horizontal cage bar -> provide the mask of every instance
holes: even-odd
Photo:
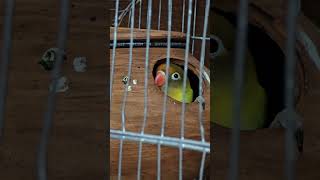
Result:
[[[172,137],[163,136],[163,137],[157,135],[145,134],[130,132],[126,131],[126,132],[119,130],[114,130],[110,129],[110,137],[113,139],[121,139],[125,140],[125,139],[138,142],[140,141],[149,143],[154,144],[159,144],[172,147],[178,147],[182,146],[183,149],[193,150],[196,151],[210,153],[210,143],[199,141],[192,140],[188,139],[183,139]]]

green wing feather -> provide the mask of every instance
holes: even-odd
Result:
[[[233,99],[233,88],[234,70],[233,53],[234,49],[233,47],[235,39],[235,30],[233,26],[226,21],[222,16],[214,15],[213,21],[216,22],[213,30],[213,34],[221,39],[226,49],[224,52],[213,59],[214,64],[213,75],[214,73],[213,81],[211,85],[213,95],[211,99],[211,121],[225,127],[231,128],[233,123],[232,117]],[[264,90],[258,82],[255,68],[252,56],[249,51],[246,54],[246,59],[244,81],[241,111],[241,130],[251,130],[253,129],[262,128],[265,120],[265,111],[266,95]]]

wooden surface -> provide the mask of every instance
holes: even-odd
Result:
[[[302,116],[305,136],[304,143],[304,151],[295,162],[295,166],[294,173],[297,180],[313,180],[320,179],[317,166],[320,161],[319,151],[320,147],[319,119],[320,97],[320,72],[310,58],[307,52],[308,47],[303,46],[301,41],[298,41],[297,46],[298,61],[303,64],[303,68],[305,77],[305,82],[298,82],[303,84],[304,93],[297,106],[297,110]],[[266,180],[272,179],[277,180],[281,180],[285,179],[284,168],[284,163],[285,143],[284,145],[285,132],[280,130],[263,129],[249,132],[242,132],[240,136],[239,169],[239,180],[249,180],[253,179]],[[279,7],[276,2],[260,0],[255,4],[265,5],[262,9],[272,14],[274,19],[271,18],[256,7],[251,9],[250,14],[250,22],[260,26],[264,29],[273,40],[277,42],[281,49],[284,50],[286,37],[284,18],[282,12],[279,12]],[[229,159],[231,130],[220,127],[216,125],[211,125],[211,141],[215,150],[211,157],[212,164],[211,169],[211,179],[227,179],[229,171]],[[320,49],[320,33],[302,13],[299,17],[299,30],[305,31],[313,41],[319,52]],[[223,8],[223,3],[228,1],[217,1]],[[227,6],[225,4],[225,9],[233,9]]]
[[[168,31],[159,30],[151,30],[150,33],[150,39],[154,40],[157,39],[167,39],[168,33]],[[117,40],[129,40],[130,38],[130,28],[127,28],[119,27],[117,33]],[[135,28],[133,32],[133,34],[134,40],[145,39],[146,39],[147,30],[145,29],[139,29]],[[172,39],[177,39],[175,38],[182,39],[182,41],[185,37],[185,34],[181,32],[171,32],[171,35]],[[113,37],[114,29],[112,26],[110,29],[110,40],[113,40],[114,36]]]
[[[63,73],[71,82],[69,91],[57,95],[57,106],[48,151],[48,179],[66,179],[70,180],[91,179],[104,179],[107,153],[106,148],[106,135],[105,120],[107,103],[106,98],[108,52],[105,45],[107,41],[105,27],[108,20],[106,13],[106,1],[93,1],[87,2],[74,0],[71,7],[70,22],[67,45],[67,60],[63,65]],[[9,73],[5,136],[4,143],[0,145],[0,179],[21,180],[36,180],[36,154],[46,108],[50,74],[42,69],[38,62],[43,53],[49,48],[56,46],[59,14],[59,1],[45,1],[33,0],[27,1],[17,0],[14,16],[13,29],[13,39],[12,60],[10,64]],[[75,56],[86,56],[88,63],[88,71],[84,73],[75,73],[72,68],[72,61]],[[3,0],[0,4],[0,28],[2,32],[3,22]]]
[[[320,1],[308,0],[305,0],[301,1],[301,8],[304,14],[310,19],[320,28],[320,17],[317,6],[318,8],[320,5]]]
[[[138,81],[137,85],[132,85],[132,91],[128,92],[128,97],[126,105],[126,131],[140,132],[142,125],[144,114],[144,94],[145,48],[134,48],[133,53],[132,74],[131,79],[135,79]],[[151,48],[149,62],[150,62],[148,78],[149,87],[148,88],[148,107],[147,125],[144,133],[156,135],[160,135],[163,106],[163,93],[154,84],[154,79],[152,74],[152,70],[157,60],[162,60],[166,58],[166,48]],[[121,108],[124,90],[124,85],[122,82],[122,77],[127,74],[128,68],[128,59],[129,49],[117,49],[116,54],[115,74],[114,81],[113,98],[111,110],[111,129],[121,129]],[[170,98],[168,98],[167,109],[165,133],[166,136],[180,137],[181,103],[175,102]],[[164,179],[178,179],[178,148],[162,148],[162,158],[161,177]],[[136,176],[137,171],[138,153],[138,143],[129,142],[124,144],[123,155],[123,164],[122,168],[124,177],[130,179]],[[157,145],[144,145],[142,156],[142,175],[143,179],[156,179],[157,161]],[[198,103],[194,102],[186,106],[185,127],[185,138],[200,140],[198,114]],[[184,150],[184,179],[192,179],[198,176],[202,153]],[[118,165],[119,140],[111,140],[111,176],[116,178]],[[204,116],[206,139],[209,140],[209,121],[210,103],[209,99],[210,93],[209,85],[206,81],[204,96],[206,103],[206,108],[204,112]],[[184,57],[184,49],[171,49],[171,57],[178,60],[183,61]],[[190,55],[189,63],[198,69],[200,63]]]
[[[153,0],[152,5],[152,14],[151,29],[158,30],[158,22],[160,25],[160,30],[164,31],[168,31],[168,0],[158,0]],[[188,2],[185,0],[184,24],[184,28],[182,30],[183,14],[183,4],[184,0],[176,0],[172,2],[172,32],[187,32],[188,10]],[[193,1],[192,10],[193,12],[194,8],[194,3],[197,2],[197,7],[195,29],[195,35],[202,37],[203,30],[205,9],[206,2],[205,0]],[[148,1],[142,1],[141,14],[141,28],[146,30],[147,24],[147,19]],[[200,59],[201,47],[201,40],[195,40],[195,44],[194,55],[197,59]],[[135,12],[135,28],[139,28],[139,4],[136,5]],[[120,25],[122,27],[130,27],[128,22],[129,12],[125,17]],[[120,5],[119,9],[125,9],[130,2],[125,0],[120,0]],[[192,12],[191,19],[191,35],[193,35],[193,19],[194,15]],[[209,63],[206,58],[205,65],[209,68]],[[114,11],[111,11],[112,15],[112,20],[114,17]],[[159,15],[159,9],[161,17],[159,22]],[[116,9],[115,8],[115,4],[114,2],[112,8]],[[161,1],[161,10],[160,7],[160,1]],[[209,45],[206,46],[209,47]]]

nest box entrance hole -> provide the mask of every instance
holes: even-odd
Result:
[[[200,94],[199,91],[199,78],[195,70],[195,67],[194,67],[189,63],[188,67],[188,71],[187,75],[189,79],[191,88],[192,88],[193,92],[193,101],[191,102],[194,102]],[[160,64],[166,64],[166,59],[159,59],[154,65],[152,73],[153,75],[154,80],[157,72],[156,71]],[[170,63],[173,64],[180,66],[183,70],[184,68],[184,61],[182,60],[171,58],[170,59]],[[203,82],[203,94],[205,90],[205,85]]]

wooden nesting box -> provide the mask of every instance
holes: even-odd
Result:
[[[320,160],[320,156],[318,152],[320,145],[319,140],[320,134],[318,129],[320,125],[318,120],[320,103],[320,60],[319,56],[320,48],[320,33],[316,26],[307,18],[301,12],[298,17],[296,49],[297,65],[296,81],[295,82],[299,91],[296,101],[296,109],[303,118],[303,124],[305,133],[304,146],[304,152],[297,158],[295,173],[296,179],[319,179],[320,177],[315,166]],[[239,179],[258,179],[262,180],[267,179],[284,179],[284,153],[285,149],[284,134],[284,130],[280,129],[261,129],[256,131],[246,132],[241,132],[240,154],[239,175]],[[287,0],[279,1],[258,0],[249,2],[249,24],[260,28],[285,54],[285,44],[287,39],[286,26],[286,14]],[[211,130],[212,140],[215,151],[212,156],[213,158],[213,165],[211,168],[211,176],[215,179],[224,179],[228,176],[229,144],[229,140],[230,130],[214,125]],[[236,14],[237,6],[234,0],[221,1],[217,0],[215,5],[215,9],[231,14]],[[270,53],[267,47],[263,52]],[[249,39],[252,34],[248,34]],[[282,59],[275,59],[280,61]]]
[[[140,133],[142,127],[144,116],[144,78],[146,69],[145,64],[146,47],[135,47],[132,51],[132,71],[130,83],[132,90],[128,92],[125,115],[126,119],[126,131],[128,131]],[[148,104],[147,121],[145,134],[160,135],[162,118],[164,93],[154,85],[153,69],[157,62],[162,61],[166,59],[166,47],[159,48],[151,47],[150,51],[148,73]],[[112,97],[112,101],[110,115],[110,129],[121,130],[121,109],[125,87],[122,81],[124,76],[128,75],[129,55],[130,49],[128,48],[116,48]],[[178,159],[179,155],[179,148],[161,146],[161,179],[177,179],[179,174],[179,163]],[[128,141],[124,141],[123,149],[122,170],[122,176],[126,179],[136,179],[138,160],[138,148],[139,142]],[[168,97],[165,130],[165,136],[180,137],[180,129],[182,104]],[[142,153],[142,165],[141,174],[143,179],[155,179],[157,172],[157,145],[153,145],[144,143]],[[200,140],[200,133],[198,116],[199,106],[198,102],[194,102],[186,105],[185,118],[185,138],[196,140]],[[183,157],[183,169],[184,179],[193,179],[198,177],[202,153],[188,150],[184,150]],[[209,141],[210,95],[210,87],[209,70],[204,67],[203,80],[203,84],[205,104],[205,109],[203,115],[206,141]],[[110,139],[110,153],[111,179],[116,179],[118,171],[119,139]],[[185,48],[172,48],[170,57],[172,62],[183,64],[185,55]],[[167,31],[151,31],[150,41],[167,41]],[[130,29],[124,28],[119,28],[117,38],[119,42],[129,42],[130,38]],[[192,55],[189,55],[189,68],[195,75],[199,77],[199,60],[195,59]],[[145,41],[146,37],[146,30],[142,30],[134,29],[134,41],[141,40]],[[185,35],[177,32],[172,32],[172,39],[185,41]],[[113,29],[111,28],[110,35],[110,39],[113,39]],[[110,48],[110,60],[112,60],[112,48]],[[138,84],[133,84],[131,80],[136,80]]]

